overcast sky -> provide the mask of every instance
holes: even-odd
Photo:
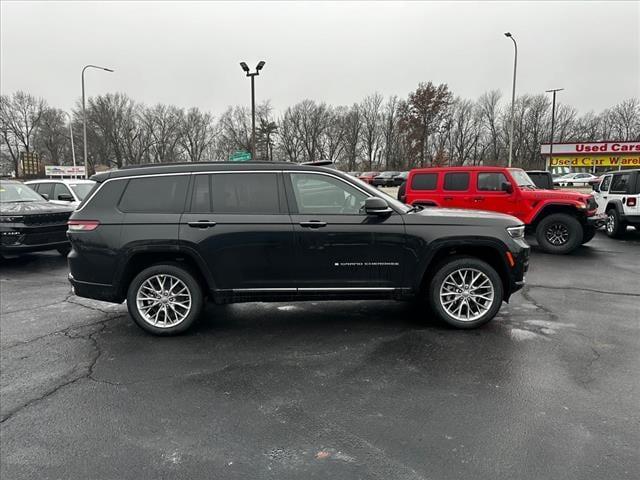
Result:
[[[237,63],[245,60],[253,67],[260,59],[267,63],[256,83],[257,102],[269,98],[277,111],[308,97],[336,105],[353,103],[374,92],[404,97],[422,81],[445,82],[456,95],[474,99],[487,90],[498,89],[510,97],[514,46],[502,33],[511,30],[519,44],[517,93],[539,93],[551,88],[564,87],[558,98],[583,112],[603,109],[627,98],[640,96],[640,2],[467,2],[369,2],[340,3],[320,2],[199,2],[12,2],[1,0],[1,93],[23,90],[46,98],[50,104],[69,110],[80,95],[80,72],[84,64],[92,63],[113,68],[116,72],[87,71],[87,95],[119,91],[148,104],[161,103],[198,107],[219,114],[229,105],[249,103],[250,84]]]

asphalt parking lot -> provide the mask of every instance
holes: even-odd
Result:
[[[232,478],[526,479],[637,479],[640,466],[640,232],[630,228],[624,240],[610,240],[601,231],[591,243],[569,256],[552,256],[533,251],[527,287],[488,325],[475,331],[455,331],[432,323],[416,308],[397,302],[341,302],[210,306],[196,329],[177,338],[157,338],[144,333],[129,321],[125,307],[80,299],[70,294],[65,260],[53,252],[4,261],[0,272],[1,328],[1,475],[3,479],[36,478],[93,479]]]

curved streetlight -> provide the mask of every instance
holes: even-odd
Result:
[[[86,123],[85,98],[85,84],[84,75],[86,70],[90,68],[98,69],[109,72],[114,72],[114,70],[109,68],[93,65],[86,65],[82,70],[82,105],[83,127],[83,152],[84,158],[85,178],[88,178],[87,146]]]
[[[516,87],[516,80],[517,58],[517,53],[518,53],[516,40],[510,32],[507,32],[503,34],[512,40],[514,45],[514,59],[513,82],[512,92],[511,111],[510,131],[509,140],[509,153],[508,166],[511,167],[512,165],[513,149],[514,124],[515,91]]]
[[[75,153],[74,142],[72,126],[72,120],[71,115],[67,112],[65,110],[64,114],[67,116],[69,123],[69,127],[71,146],[72,156],[74,171],[74,178],[77,178],[76,163],[76,158]]]
[[[252,119],[252,160],[256,160],[256,148],[255,143],[256,139],[255,124],[255,95],[254,78],[259,75],[260,70],[264,67],[265,63],[264,61],[261,61],[257,64],[255,73],[250,73],[250,70],[248,66],[245,62],[240,62],[240,66],[246,74],[246,76],[251,78],[251,97]]]

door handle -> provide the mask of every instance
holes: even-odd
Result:
[[[319,228],[324,227],[328,224],[326,222],[318,221],[315,220],[311,221],[304,221],[299,223],[300,226],[308,228]]]
[[[444,199],[446,201],[453,200],[453,197],[451,196],[445,196]]]
[[[198,228],[208,228],[212,227],[216,225],[216,221],[201,220],[197,221],[188,222],[188,227]]]
[[[477,196],[479,197],[473,197],[473,201],[477,202],[484,201],[485,199],[485,197],[481,196]]]

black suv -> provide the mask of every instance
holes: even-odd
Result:
[[[458,328],[473,328],[491,320],[511,294],[523,286],[530,247],[523,241],[524,225],[514,217],[486,212],[409,207],[355,178],[332,169],[286,163],[219,163],[164,164],[95,174],[96,186],[70,218],[68,235],[73,246],[69,255],[70,279],[75,295],[113,302],[126,301],[131,317],[140,327],[155,334],[173,334],[186,330],[200,314],[205,296],[217,303],[253,301],[286,301],[328,299],[426,299],[438,318]]]

